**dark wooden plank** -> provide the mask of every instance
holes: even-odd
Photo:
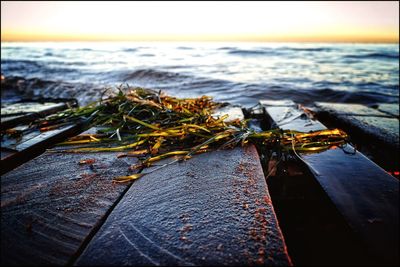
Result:
[[[25,162],[39,155],[45,151],[45,149],[54,144],[63,140],[80,132],[83,125],[77,124],[61,127],[61,128],[45,132],[36,131],[28,134],[19,141],[15,141],[7,143],[2,140],[1,155],[1,175],[11,170]]]
[[[370,250],[371,253],[377,255],[379,259],[382,259],[382,263],[391,264],[399,263],[399,184],[398,180],[391,176],[360,153],[353,155],[344,154],[340,149],[332,149],[319,154],[314,154],[302,155],[303,158],[314,171],[319,182],[339,210],[347,220],[356,233],[362,237]]]
[[[293,101],[289,100],[282,100],[278,101],[268,100],[260,100],[260,104],[262,105],[266,112],[266,114],[269,118],[272,128],[279,128],[285,130],[290,130],[290,129],[307,132],[312,131],[316,131],[326,129],[326,127],[316,120],[310,118],[303,112],[297,108],[297,105]]]
[[[79,250],[101,224],[105,217],[127,188],[128,184],[113,184],[112,179],[116,176],[127,174],[128,167],[136,162],[136,158],[116,158],[117,152],[76,154],[46,152],[42,155],[24,164],[1,177],[1,265],[65,265],[75,259],[80,252]],[[77,164],[83,159],[93,159],[95,163],[81,165]]]
[[[2,104],[1,113],[1,129],[8,129],[16,126],[22,124],[30,122],[36,119],[68,108],[69,103],[57,103],[47,102],[43,103],[33,102],[20,102],[22,103]]]
[[[316,102],[317,111],[321,118],[327,118],[331,120],[336,121],[344,127],[363,133],[364,136],[369,136],[371,140],[378,141],[391,146],[396,146],[397,151],[399,147],[399,118],[388,113],[384,113],[378,110],[358,104],[346,104],[334,103]],[[388,105],[382,105],[383,109],[392,110],[392,113],[395,113],[395,109]]]
[[[244,119],[244,116],[241,107],[237,106],[228,105],[215,111],[213,114],[214,117],[220,117],[226,114],[230,115],[223,121],[232,121],[237,119],[242,120]]]
[[[360,236],[371,254],[382,264],[399,264],[399,181],[388,174],[382,169],[359,152],[353,154],[345,153],[340,149],[332,149],[320,153],[310,154],[301,154],[302,158],[311,170],[315,178],[350,226],[356,234]],[[281,113],[274,106],[264,106],[270,118],[278,124],[281,118],[277,115],[284,113],[286,109],[294,107],[292,105],[287,107],[281,107]],[[286,129],[305,131],[305,122],[299,117],[285,124]],[[352,145],[348,145],[346,150],[353,151]],[[321,129],[327,128],[321,124]],[[269,114],[270,109],[274,111]]]
[[[92,265],[245,265],[259,264],[287,266],[291,264],[269,195],[264,176],[255,146],[249,145],[245,147],[197,155],[187,161],[173,164],[146,175],[135,182],[109,216],[104,225],[94,237],[75,264],[79,266]]]
[[[75,105],[72,100],[65,100],[65,102],[29,102],[7,103],[2,103],[1,118],[1,125],[2,130],[14,127],[17,130],[24,133],[19,137],[14,137],[2,136],[1,145],[1,174],[8,172],[21,164],[41,154],[49,146],[80,132],[80,125],[65,126],[54,130],[43,132],[36,130],[31,130],[27,123],[44,116],[48,115]]]
[[[399,117],[399,105],[397,104],[392,104],[384,103],[379,105],[377,109],[382,112],[390,115],[394,117],[400,118]]]
[[[266,109],[269,115],[273,118],[274,125],[273,127],[279,128],[284,130],[295,129],[299,131],[309,132],[310,131],[317,131],[325,128],[319,121],[310,119],[309,117],[302,112],[296,108],[291,106],[287,107],[274,106],[272,107],[267,107]]]
[[[347,133],[351,135],[353,141],[362,152],[384,169],[394,175],[399,169],[400,164],[399,145],[399,118],[387,112],[382,112],[380,108],[378,110],[373,108],[357,104],[350,104],[330,103],[316,102],[315,105],[316,116],[325,123],[334,127],[345,129]],[[396,109],[393,104],[378,105],[384,109],[391,112],[395,115]],[[398,105],[396,105],[398,113]]]

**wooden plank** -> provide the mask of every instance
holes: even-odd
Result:
[[[393,104],[380,104],[378,110],[376,109],[357,104],[343,104],[316,102],[316,116],[322,121],[334,127],[345,129],[351,136],[353,141],[361,151],[380,166],[395,176],[399,169],[400,156],[398,152],[399,150],[399,120],[398,116],[394,116],[398,111],[398,106],[393,108]],[[387,111],[392,111],[393,115],[389,112]],[[384,108],[387,112],[382,111]]]
[[[365,116],[386,117],[394,117],[390,115],[381,112],[381,111],[359,104],[339,103],[317,102],[315,104],[317,107],[322,109],[328,111],[334,112],[341,115],[356,115]]]
[[[291,264],[269,195],[265,180],[256,149],[252,144],[242,148],[238,148],[197,155],[186,161],[173,164],[146,175],[134,183],[107,219],[103,226],[94,237],[75,264],[79,266],[92,265],[239,265],[263,264],[268,265],[287,265]]]
[[[321,117],[325,117],[338,122],[345,127],[362,133],[367,136],[372,140],[379,141],[390,146],[396,147],[398,151],[399,143],[399,120],[397,115],[397,117],[386,112],[385,113],[378,110],[357,104],[344,104],[334,103],[316,102],[315,104],[318,109],[318,113]],[[395,114],[395,109],[389,107],[392,105],[382,105],[383,109],[392,110]]]
[[[267,106],[270,107],[274,106],[289,107],[294,107],[297,105],[291,100],[285,99],[283,100],[259,100],[259,104],[263,106]]]
[[[274,106],[268,107],[267,105],[266,109],[270,117],[274,119],[272,120],[273,124],[272,128],[279,128],[284,130],[295,129],[299,131],[309,132],[310,131],[317,131],[325,128],[319,121],[310,119],[306,114],[299,110],[295,107],[291,106],[284,107],[280,106]]]
[[[76,134],[81,130],[79,125],[75,125],[65,126],[54,130],[43,132],[36,130],[31,130],[27,123],[39,118],[65,109],[74,104],[71,100],[66,102],[57,103],[53,102],[30,102],[8,103],[2,104],[1,120],[2,130],[8,129],[13,127],[23,133],[22,136],[14,137],[2,136],[1,145],[1,175],[9,171],[30,159],[35,157],[44,152],[47,147],[68,137]]]
[[[2,104],[1,111],[1,129],[8,129],[16,126],[22,124],[30,122],[36,119],[68,108],[69,103],[65,103],[63,102],[59,103],[47,102],[43,103],[33,102],[20,102],[22,103]]]
[[[399,118],[399,104],[391,104],[386,103],[382,104],[379,104],[378,109],[380,111],[387,114],[391,115],[391,116]]]
[[[214,117],[220,117],[226,114],[230,115],[223,121],[229,122],[227,121],[232,121],[237,119],[242,120],[244,119],[244,116],[242,110],[239,106],[235,106],[229,105],[219,109],[215,112],[213,114]]]
[[[28,136],[23,137],[21,141],[6,143],[8,142],[2,142],[1,153],[1,175],[15,168],[25,162],[39,155],[45,151],[45,149],[54,144],[63,140],[80,132],[82,125],[76,124],[78,125],[72,125],[61,127],[61,128],[45,132],[36,131],[27,135]]]
[[[117,152],[91,153],[46,153],[24,164],[1,177],[1,265],[65,265],[74,260],[80,252],[80,249],[102,223],[105,217],[128,187],[128,184],[113,184],[112,179],[116,176],[127,174],[128,167],[136,162],[136,158],[116,158]],[[95,161],[91,164],[77,164],[84,159],[90,159]]]
[[[378,263],[399,265],[399,259],[399,181],[388,174],[382,169],[359,152],[353,153],[345,153],[340,149],[332,149],[320,153],[310,154],[301,154],[302,158],[307,164],[315,178],[351,228],[363,241],[372,256],[376,258]],[[288,129],[304,131],[306,122],[297,117],[284,125]],[[270,117],[279,126],[278,110],[272,106],[264,106]],[[283,114],[287,108],[292,108],[293,106],[280,107]],[[347,145],[346,150],[353,151],[352,146]],[[321,124],[321,129],[327,128]],[[274,111],[269,114],[270,109]]]
[[[371,253],[376,255],[383,263],[390,264],[399,263],[399,257],[399,185],[398,180],[391,176],[360,153],[358,151],[358,156],[345,154],[339,149],[327,150],[321,154],[310,154],[301,156],[309,164],[316,173],[316,177],[325,191],[348,222],[355,232],[361,236],[367,245]]]

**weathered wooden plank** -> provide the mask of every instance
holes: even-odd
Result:
[[[2,142],[1,153],[1,175],[13,169],[23,163],[39,155],[45,151],[45,149],[52,145],[78,133],[81,131],[81,125],[77,125],[73,125],[61,127],[61,128],[41,133],[37,130],[29,134],[28,134],[19,141],[15,142]]]
[[[10,137],[2,136],[1,145],[1,175],[12,169],[44,152],[47,147],[72,135],[76,134],[81,130],[79,125],[64,126],[51,131],[43,132],[36,130],[30,130],[27,123],[36,119],[65,109],[75,104],[67,100],[64,102],[57,103],[51,102],[31,102],[9,103],[3,103],[1,113],[1,130],[13,127],[18,130],[24,133],[19,137]]]
[[[294,128],[295,130],[308,132],[309,131],[316,131],[326,129],[326,127],[316,120],[309,118],[305,113],[298,109],[296,104],[290,100],[282,100],[278,101],[268,100],[260,100],[260,103],[263,107],[269,119],[271,124],[271,128],[279,128],[285,130],[289,130]]]
[[[173,164],[146,175],[134,183],[116,207],[75,264],[79,266],[88,265],[249,265],[254,264],[277,265],[291,265],[269,195],[255,146],[249,145],[245,147],[197,155],[187,161]]]
[[[244,119],[244,116],[242,110],[239,106],[233,106],[229,105],[219,109],[215,112],[213,114],[214,117],[220,117],[227,114],[230,115],[223,121],[232,121],[237,119],[242,120]]]
[[[357,104],[347,104],[331,103],[317,102],[316,105],[321,116],[325,116],[340,122],[342,124],[349,128],[354,128],[368,136],[372,139],[381,141],[381,142],[399,147],[399,120],[397,115],[397,117],[388,113],[384,113],[378,110]],[[382,105],[382,108],[390,110],[389,105]],[[395,113],[394,109],[392,108],[393,113]]]
[[[359,152],[353,153],[345,153],[340,149],[332,149],[320,153],[310,154],[301,154],[302,158],[311,170],[315,178],[350,226],[357,235],[363,240],[372,256],[376,258],[381,264],[399,264],[399,258],[399,181],[393,177],[389,175],[382,169]],[[304,131],[305,127],[299,122],[295,123],[295,120],[300,120],[299,117],[284,125],[289,129]],[[276,116],[279,112],[275,109],[273,113],[269,113],[270,118],[279,123],[280,117]],[[345,150],[353,151],[352,147],[348,145]],[[286,108],[293,108],[291,107],[281,107],[282,114]],[[266,111],[269,112],[270,108],[275,108],[266,106]],[[322,129],[327,128],[324,125]]]
[[[291,100],[286,99],[282,100],[259,100],[260,105],[265,106],[271,107],[272,106],[277,106],[290,107],[290,106],[294,107],[297,105]]]
[[[380,111],[390,115],[394,117],[400,118],[399,117],[399,103],[394,104],[382,103],[383,104],[379,104],[377,109]]]
[[[339,149],[332,149],[319,154],[306,154],[301,156],[314,171],[318,180],[323,188],[357,234],[363,238],[371,253],[375,255],[385,263],[399,263],[399,184],[398,180],[391,176],[360,153],[358,151],[356,155],[345,154]]]
[[[391,116],[380,111],[360,104],[339,103],[317,102],[316,101],[315,105],[320,108],[325,110],[328,111],[334,112],[341,115],[356,115],[367,116],[386,117]]]
[[[36,119],[68,108],[68,103],[59,103],[47,102],[43,103],[33,102],[20,102],[22,103],[2,104],[1,110],[1,129],[6,129],[14,127],[18,125],[30,122]]]
[[[7,115],[19,114],[34,113],[42,114],[44,115],[53,113],[61,109],[65,109],[67,106],[67,104],[62,102],[61,103],[47,102],[42,103],[38,102],[18,102],[16,103],[6,103],[2,104],[2,116]]]
[[[136,162],[136,158],[116,158],[117,152],[97,153],[82,153],[78,154],[66,153],[46,153],[24,164],[1,177],[1,265],[65,265],[73,260],[80,252],[79,250],[101,224],[105,217],[127,188],[127,184],[112,184],[112,179],[116,176],[127,174],[128,167]],[[90,159],[95,161],[91,164],[77,164],[84,159]]]

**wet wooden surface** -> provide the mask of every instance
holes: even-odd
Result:
[[[21,164],[39,155],[45,151],[45,149],[56,143],[64,140],[68,137],[78,134],[81,128],[81,125],[71,125],[69,126],[65,126],[58,129],[53,130],[45,132],[41,132],[37,130],[23,137],[18,141],[12,140],[2,141],[1,152],[1,175],[15,168]]]
[[[371,139],[380,140],[380,141],[390,145],[399,147],[399,124],[398,105],[394,104],[381,104],[376,109],[357,104],[349,104],[331,103],[317,102],[316,105],[318,114],[322,117],[327,117],[339,122],[348,128],[354,128],[371,137]]]
[[[31,129],[28,123],[34,120],[67,108],[71,105],[73,105],[72,101],[59,103],[49,102],[31,102],[9,103],[2,103],[1,114],[1,118],[2,130],[12,128],[21,132],[23,135],[14,137],[6,136],[2,136],[1,145],[1,174],[8,172],[21,164],[35,157],[44,152],[47,147],[65,139],[70,136],[75,135],[81,131],[79,124],[74,125],[64,126],[54,130],[42,132],[37,129]]]
[[[320,153],[308,154],[304,153],[300,155],[307,164],[316,179],[352,229],[363,241],[372,256],[379,262],[383,264],[399,264],[399,181],[388,174],[381,168],[359,152],[353,153],[353,147],[349,145],[344,149],[351,153],[346,153],[341,149],[332,149]],[[281,114],[287,114],[287,110],[294,109],[294,105],[284,106],[264,105],[269,117],[278,125],[281,120]],[[292,111],[292,121],[287,116],[285,128],[302,131],[307,129],[310,119],[302,118]],[[320,125],[320,130],[327,128],[321,124],[313,124]],[[281,108],[281,113],[276,109]]]
[[[251,265],[258,264],[287,266],[291,264],[270,198],[256,149],[252,144],[245,147],[196,155],[192,159],[182,162],[178,162],[144,176],[135,182],[109,216],[103,226],[94,237],[76,263],[77,266],[96,265],[212,265]]]
[[[377,109],[382,112],[392,116],[395,117],[399,118],[399,105],[397,104],[383,103],[378,105]]]
[[[36,119],[68,108],[69,103],[59,103],[47,102],[43,103],[33,102],[20,102],[22,103],[2,104],[1,110],[1,129],[6,129],[14,127],[20,124],[27,123],[32,121]]]
[[[136,158],[116,158],[117,152],[72,154],[68,153],[53,153],[47,152],[42,155],[1,176],[1,265],[65,265],[75,259],[80,252],[79,250],[102,223],[105,217],[128,187],[128,184],[115,184],[111,182],[115,176],[126,175],[129,166],[136,162]],[[77,164],[84,159],[94,160],[92,164]]]
[[[126,196],[129,184],[114,184],[111,179],[116,176],[129,174],[128,167],[136,162],[136,158],[116,158],[118,152],[88,153],[54,153],[49,151],[2,176],[1,183],[1,265],[70,265],[76,263],[80,265],[132,263],[139,264],[189,264],[195,262],[201,264],[219,263],[224,264],[254,264],[289,265],[290,261],[280,229],[274,213],[256,150],[251,146],[230,151],[223,151],[196,156],[189,161],[172,165],[143,177],[134,183]],[[89,164],[78,164],[82,160],[90,160]],[[102,250],[101,256],[90,251]],[[76,261],[86,247],[84,254]]]
[[[238,106],[234,106],[230,105],[217,109],[213,114],[214,117],[219,117],[223,116],[227,114],[230,115],[223,121],[232,121],[237,119],[242,120],[244,119],[244,114],[243,116],[242,108]]]

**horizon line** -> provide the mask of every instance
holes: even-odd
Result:
[[[163,42],[170,43],[177,42],[182,42],[215,43],[236,43],[234,42],[243,43],[305,43],[346,43],[351,44],[351,43],[374,44],[400,44],[399,40],[388,41],[386,40],[375,40],[371,41],[359,40],[358,41],[354,40],[343,41],[343,40],[284,40],[187,40],[183,39],[175,40],[116,40],[79,40],[75,39],[67,40],[54,40],[48,39],[50,40],[1,40],[1,43],[69,43],[90,42],[94,43],[96,42],[100,43],[113,42],[150,42]]]
[[[313,43],[394,43],[392,44],[399,43],[399,36],[358,36],[354,38],[345,35],[339,36],[295,36],[291,37],[277,36],[266,37],[260,36],[226,36],[224,39],[219,36],[203,36],[205,37],[197,36],[140,36],[128,38],[124,38],[120,36],[99,37],[95,36],[89,36],[85,37],[77,36],[30,36],[26,37],[18,36],[8,36],[2,33],[1,42],[80,42],[262,42],[267,43],[290,42]]]

